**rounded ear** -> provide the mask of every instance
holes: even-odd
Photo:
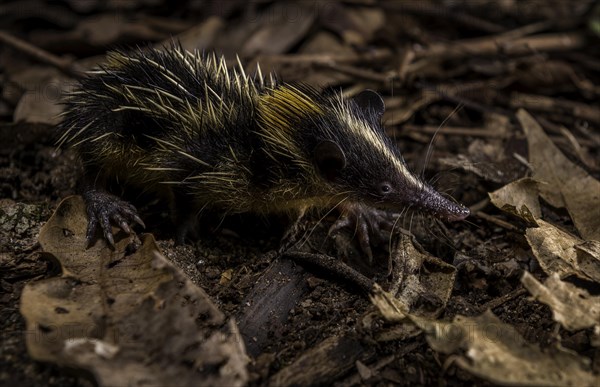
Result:
[[[317,144],[314,150],[314,160],[318,170],[327,180],[332,180],[336,178],[341,170],[346,166],[346,158],[342,150],[337,143],[329,140],[323,140]]]
[[[380,94],[372,90],[368,89],[363,91],[358,94],[353,98],[354,102],[358,105],[358,107],[364,110],[368,110],[373,112],[379,116],[379,118],[382,116],[385,110],[385,106],[384,101]]]

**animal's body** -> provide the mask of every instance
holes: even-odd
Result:
[[[384,109],[382,97],[369,90],[352,99],[343,99],[340,93],[325,95],[307,86],[286,84],[258,74],[254,77],[247,76],[241,66],[236,70],[228,70],[225,61],[214,56],[188,52],[174,45],[164,50],[136,51],[132,53],[112,52],[104,66],[90,73],[66,101],[67,107],[61,129],[61,142],[76,147],[83,161],[85,173],[83,194],[87,204],[89,219],[88,237],[92,238],[99,223],[107,240],[112,243],[111,221],[128,232],[130,221],[141,222],[132,206],[106,192],[103,182],[110,178],[125,184],[168,192],[174,203],[176,221],[182,224],[206,207],[229,213],[267,213],[303,210],[308,207],[332,207],[340,203],[348,204],[357,203],[399,211],[410,205],[446,220],[464,219],[469,213],[465,207],[444,197],[409,171],[398,149],[384,133],[380,120]]]

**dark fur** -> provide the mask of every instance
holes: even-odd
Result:
[[[119,224],[132,220],[130,213],[118,215],[118,208],[105,211],[91,208],[107,207],[105,195],[96,193],[103,189],[106,180],[116,178],[122,183],[160,190],[165,181],[173,183],[168,190],[176,200],[179,214],[193,215],[205,206],[216,207],[228,212],[287,210],[312,204],[331,205],[342,199],[397,209],[413,204],[444,218],[463,218],[468,212],[465,208],[442,197],[425,183],[413,177],[405,168],[400,152],[383,132],[380,120],[384,103],[373,91],[343,103],[338,94],[324,95],[308,86],[294,85],[295,90],[310,102],[311,108],[302,109],[296,115],[297,105],[283,101],[276,108],[286,112],[284,127],[291,128],[288,135],[290,143],[297,144],[298,152],[270,146],[263,134],[284,129],[265,123],[262,97],[291,86],[280,83],[263,85],[259,80],[247,80],[253,85],[248,93],[244,88],[231,87],[235,77],[220,76],[201,59],[193,63],[193,70],[178,54],[183,50],[176,46],[165,50],[141,50],[113,55],[112,60],[103,70],[82,80],[77,92],[66,100],[66,115],[59,129],[67,134],[63,142],[76,144],[84,164],[89,217],[98,212],[106,235],[107,219]],[[177,114],[164,112],[150,104],[149,100],[168,106],[187,118],[191,116],[188,104],[206,106],[209,98],[216,107],[215,95],[206,92],[209,86],[227,105],[235,107],[230,111],[216,111],[220,124],[215,126],[207,117],[198,115],[199,121],[191,125]],[[370,141],[377,141],[381,148],[371,146],[362,132],[348,129],[348,122],[365,123],[364,130],[372,130],[375,135]],[[194,178],[211,176],[215,171],[228,177],[222,181]],[[175,97],[159,101],[155,90],[162,90]],[[129,99],[124,84],[134,88],[135,100]],[[353,118],[340,117],[339,103],[346,104],[343,112]],[[124,106],[149,110],[115,110]],[[147,166],[174,170],[162,171],[147,170]],[[391,186],[392,193],[383,192],[382,184]],[[166,70],[175,76],[177,84],[169,80]]]

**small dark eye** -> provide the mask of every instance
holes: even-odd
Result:
[[[384,195],[389,194],[392,190],[392,188],[390,184],[386,182],[385,182],[381,184],[379,188],[380,194]]]

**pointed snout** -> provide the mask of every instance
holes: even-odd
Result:
[[[456,221],[461,221],[467,218],[470,214],[470,209],[463,205],[459,203],[457,203],[451,202],[451,206],[453,207],[450,212],[446,215],[446,220],[451,222]]]
[[[421,208],[438,218],[449,222],[465,220],[470,214],[470,210],[465,206],[449,199],[443,196],[432,188],[428,187],[422,194],[418,203]]]

